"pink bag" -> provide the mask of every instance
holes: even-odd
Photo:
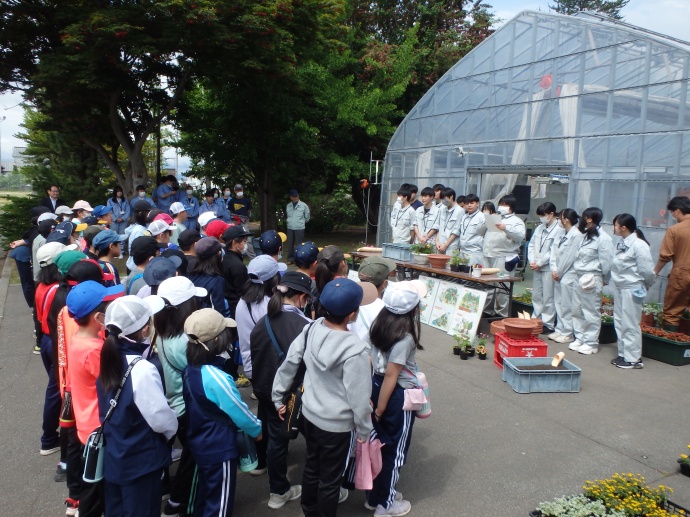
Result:
[[[417,411],[421,410],[423,406],[427,401],[427,399],[422,388],[408,388],[404,390],[404,399],[403,410],[412,411]]]
[[[365,490],[371,490],[373,487],[373,479],[380,473],[382,466],[381,448],[383,445],[377,437],[372,440],[369,440],[364,443],[358,443],[356,453],[355,476],[354,481],[356,489]]]

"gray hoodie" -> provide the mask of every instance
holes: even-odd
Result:
[[[331,432],[348,432],[356,428],[359,438],[367,440],[372,429],[370,414],[372,410],[369,402],[372,389],[370,364],[367,344],[354,333],[329,329],[321,317],[312,325],[307,325],[299,336],[291,343],[287,356],[277,372],[273,384],[272,399],[277,409],[281,407],[284,395],[289,390],[302,358],[304,359],[306,370],[302,400],[304,416],[312,423],[323,430]],[[305,351],[305,334],[310,327],[307,346]]]

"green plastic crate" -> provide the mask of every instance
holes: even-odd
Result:
[[[644,333],[642,333],[642,356],[675,366],[690,365],[690,342],[678,342]]]

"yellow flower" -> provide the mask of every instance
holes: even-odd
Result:
[[[687,459],[688,457],[689,456],[685,454],[681,454],[680,457],[684,459]]]

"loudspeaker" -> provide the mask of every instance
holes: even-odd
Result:
[[[531,186],[527,185],[516,185],[512,193],[516,199],[516,205],[515,214],[528,214],[530,210],[531,194]]]

